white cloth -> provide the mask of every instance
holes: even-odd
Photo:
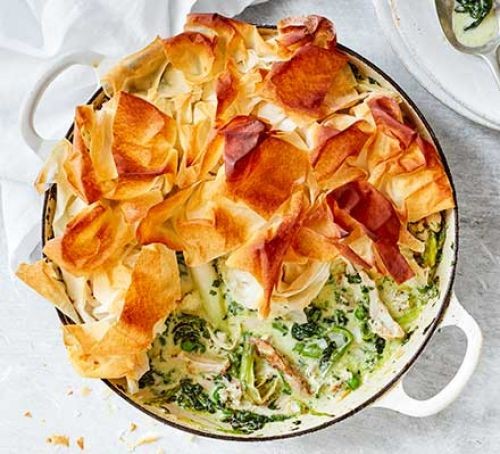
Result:
[[[0,2],[0,150],[0,178],[2,197],[1,202],[7,241],[10,269],[14,270],[19,262],[27,260],[40,241],[41,198],[35,193],[32,184],[43,162],[21,139],[18,119],[21,106],[26,94],[37,80],[45,67],[64,53],[79,49],[93,50],[112,58],[118,58],[141,48],[158,35],[165,37],[181,32],[187,12],[216,12],[233,17],[249,5],[263,0],[30,0]],[[35,123],[40,134],[47,138],[61,138],[70,124],[75,105],[85,102],[96,88],[96,78],[89,69],[73,67],[63,73],[48,90],[35,117]]]

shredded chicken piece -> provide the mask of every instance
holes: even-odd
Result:
[[[187,362],[187,368],[190,373],[195,374],[201,372],[208,372],[221,373],[226,370],[230,366],[230,362],[228,359],[220,358],[213,358],[202,355],[192,354],[181,352],[178,356],[183,359]]]
[[[303,376],[290,364],[288,360],[273,347],[269,342],[262,339],[252,338],[251,342],[256,347],[257,353],[268,361],[270,365],[279,370],[285,375],[296,388],[309,394],[313,394],[309,384]]]
[[[401,327],[392,317],[388,309],[381,299],[375,284],[371,278],[366,273],[361,271],[360,274],[363,282],[369,290],[369,310],[370,324],[373,331],[381,337],[387,340],[403,338],[405,336],[405,332]]]
[[[376,289],[370,291],[370,296],[369,313],[371,320],[371,325],[374,332],[383,338],[387,340],[402,338],[404,337],[405,333],[401,327],[392,317],[388,309],[379,298],[378,292]]]

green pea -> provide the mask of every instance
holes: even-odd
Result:
[[[346,381],[347,386],[352,390],[354,390],[358,388],[360,386],[361,382],[360,378],[358,374],[352,373],[352,375],[350,379]]]

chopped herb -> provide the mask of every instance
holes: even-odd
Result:
[[[278,409],[276,402],[276,400],[274,400],[270,402],[267,406],[268,409],[273,410],[273,411]]]
[[[206,321],[198,316],[187,314],[179,314],[177,318],[178,322],[174,327],[172,331],[174,344],[179,345],[181,349],[187,352],[198,352],[202,353],[206,351],[206,347],[204,339],[209,339],[209,334],[206,325]]]
[[[283,394],[290,395],[292,394],[292,390],[290,385],[286,379],[285,378],[282,372],[280,370],[279,374],[282,382],[283,389],[282,390]]]
[[[152,370],[148,370],[139,380],[138,385],[140,389],[150,386],[154,385],[155,381],[155,378]]]
[[[348,283],[353,284],[358,284],[362,282],[361,276],[357,273],[355,274],[347,274],[346,276]]]
[[[370,299],[369,295],[370,291],[370,287],[369,287],[362,285],[361,287],[362,299],[365,304],[369,304]]]
[[[262,429],[267,423],[277,421],[283,421],[291,417],[286,415],[264,415],[245,410],[237,410],[231,409],[226,411],[226,415],[222,421],[229,423],[234,430],[241,433],[251,433]]]
[[[343,344],[339,346],[336,341],[332,340],[331,339],[326,349],[324,350],[320,360],[319,366],[321,371],[326,375],[328,374],[331,368],[336,361],[341,358],[353,341],[354,337],[352,333],[348,330],[344,328],[338,327],[333,327],[330,333],[340,335],[343,337]]]
[[[242,313],[245,310],[243,306],[235,301],[230,301],[228,305],[228,311],[231,315],[235,316]]]
[[[375,347],[378,354],[381,355],[383,354],[386,344],[386,340],[379,336],[377,336],[375,342]]]
[[[233,377],[238,377],[240,373],[241,363],[243,350],[243,346],[240,344],[238,347],[229,354],[230,366],[229,371],[228,369],[227,375],[230,377],[235,376]]]
[[[221,408],[225,407],[221,399],[220,392],[225,387],[220,383],[218,383],[215,387],[211,395],[211,400],[215,403],[217,407]]]
[[[369,323],[368,318],[365,319],[360,321],[360,330],[362,335],[362,339],[366,342],[374,342],[377,338],[377,336],[372,330]]]
[[[221,279],[216,279],[212,282],[212,286],[216,288],[219,288],[222,282]]]
[[[366,320],[368,317],[368,309],[362,304],[358,304],[358,305],[355,310],[354,313],[355,318],[361,321]]]
[[[307,321],[311,323],[316,323],[320,321],[322,314],[322,312],[320,308],[316,306],[311,304],[303,310],[307,318]]]
[[[307,322],[302,324],[294,323],[292,327],[291,333],[293,338],[300,341],[320,334],[321,330],[319,325],[315,323]]]
[[[403,345],[407,343],[411,338],[411,337],[415,331],[416,330],[411,330],[413,331],[410,331],[406,333],[404,338],[402,342]]]
[[[330,324],[342,326],[346,326],[348,322],[348,318],[345,312],[341,309],[336,309],[331,317],[325,317],[323,320],[325,323]]]
[[[289,330],[288,326],[279,318],[276,318],[272,323],[272,327],[278,331],[284,336],[288,334]]]
[[[320,370],[324,372],[325,371],[327,370],[330,364],[330,361],[336,349],[336,343],[333,341],[331,341],[323,352],[319,363]]]
[[[493,4],[492,0],[457,0],[458,5],[455,8],[455,12],[469,15],[473,20],[471,23],[464,27],[464,32],[474,28],[478,27],[489,13],[492,10]]]
[[[157,381],[161,384],[167,385],[172,383],[172,376],[176,369],[172,369],[167,372],[163,372],[152,368],[144,374],[139,381],[139,388],[142,389],[146,387],[150,387],[156,385]]]

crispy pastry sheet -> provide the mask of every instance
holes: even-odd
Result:
[[[436,150],[405,119],[396,93],[355,76],[346,55],[337,49],[333,23],[319,16],[285,18],[278,23],[277,30],[260,30],[252,25],[211,14],[190,14],[183,33],[167,39],[158,38],[144,49],[120,61],[101,81],[109,100],[102,107],[77,106],[73,142],[61,141],[49,158],[36,183],[40,191],[54,181],[58,189],[57,209],[53,222],[55,237],[44,246],[45,258],[33,264],[21,264],[17,275],[76,322],[63,327],[64,341],[76,371],[88,377],[138,379],[148,369],[147,352],[160,325],[175,308],[181,296],[175,250],[183,253],[188,266],[198,266],[223,256],[226,267],[250,273],[262,289],[259,310],[263,318],[284,301],[292,308],[303,308],[318,293],[329,275],[329,262],[338,257],[370,272],[390,275],[399,283],[414,277],[416,264],[407,262],[405,251],[422,249],[422,244],[408,233],[407,224],[454,206],[451,187]]]

